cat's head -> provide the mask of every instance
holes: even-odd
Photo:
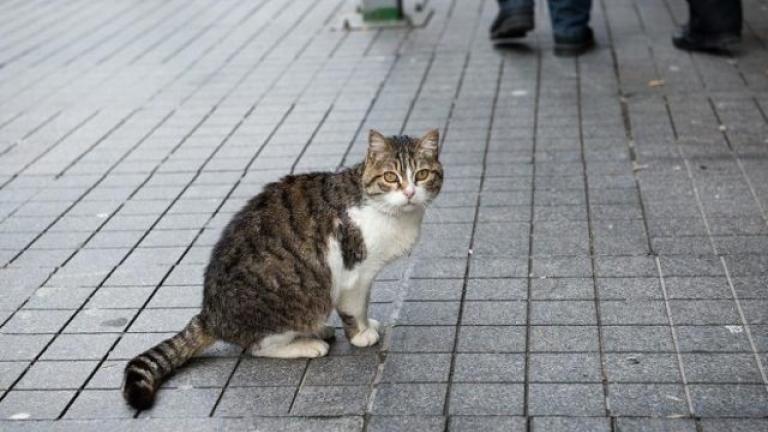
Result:
[[[413,138],[405,135],[386,137],[376,130],[371,130],[369,134],[369,144],[363,168],[363,190],[368,200],[382,210],[389,213],[409,212],[426,207],[438,194],[442,186],[443,178],[443,169],[438,159],[439,151],[439,132],[433,128],[420,138]]]

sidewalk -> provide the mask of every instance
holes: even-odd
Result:
[[[731,59],[675,51],[668,37],[688,17],[683,0],[595,0],[593,20],[599,48],[577,60],[554,58],[545,1],[537,6],[537,29],[518,47],[498,50],[486,37],[497,7],[494,0],[429,0],[435,12],[427,28],[335,33],[328,26],[350,6],[345,0],[205,0],[81,1],[0,0],[0,428],[4,431],[204,430],[411,431],[704,431],[768,431],[768,2],[746,0],[743,54]],[[351,348],[340,330],[329,357],[308,361],[254,359],[225,344],[216,345],[166,383],[152,411],[128,410],[118,390],[126,360],[180,329],[199,308],[203,267],[223,225],[262,185],[292,171],[332,170],[361,160],[369,128],[417,135],[434,126],[442,130],[446,185],[428,216],[418,248],[380,275],[373,292],[372,316],[389,326],[380,345],[367,349]]]

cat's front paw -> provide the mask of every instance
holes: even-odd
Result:
[[[380,326],[379,322],[373,319],[369,319],[367,328],[351,338],[350,343],[357,347],[366,347],[371,346],[377,343],[379,339],[379,334],[378,330]]]

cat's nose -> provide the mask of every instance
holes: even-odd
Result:
[[[408,199],[411,199],[415,194],[415,187],[411,186],[409,186],[404,189],[403,188],[403,192]]]

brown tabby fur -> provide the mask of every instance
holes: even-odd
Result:
[[[406,169],[429,169],[431,174],[425,188],[436,195],[442,184],[442,169],[437,158],[437,149],[425,151],[420,144],[427,138],[437,141],[437,130],[432,130],[422,139],[399,136],[386,138],[371,130],[371,143],[380,138],[386,145],[370,147],[365,162],[336,173],[322,172],[288,176],[267,186],[241,209],[227,225],[213,251],[204,276],[204,296],[202,309],[180,333],[131,360],[125,370],[124,395],[129,404],[138,409],[150,408],[162,380],[195,354],[219,339],[249,348],[268,335],[289,331],[325,338],[331,336],[325,323],[333,308],[331,296],[331,271],[326,263],[328,239],[332,236],[340,242],[344,266],[349,268],[366,259],[366,248],[359,227],[350,221],[347,209],[362,205],[392,188],[406,186],[383,182],[381,174],[392,169],[404,175]],[[347,337],[353,337],[357,327],[352,317],[341,313]]]

